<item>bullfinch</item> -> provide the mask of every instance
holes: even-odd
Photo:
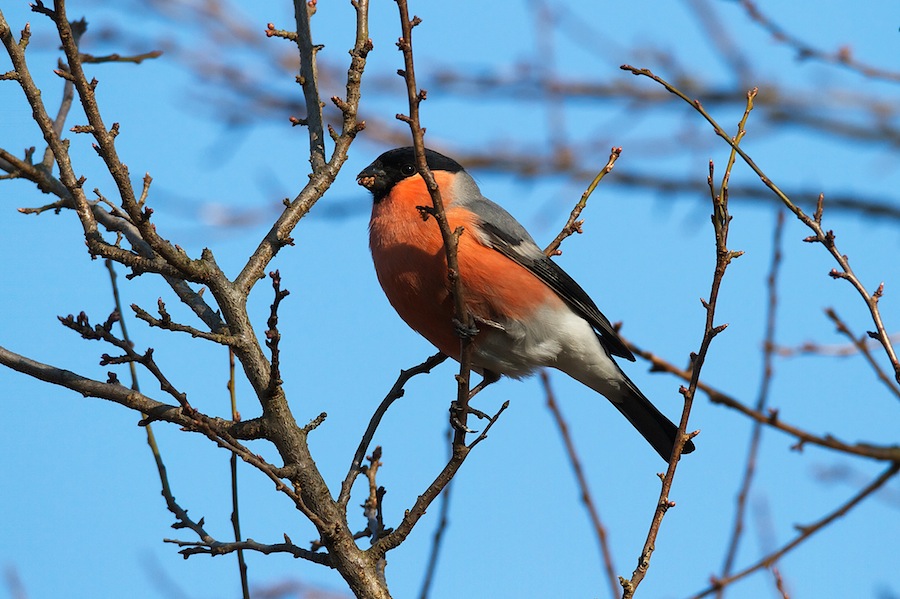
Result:
[[[502,375],[522,379],[542,367],[554,367],[606,397],[666,461],[670,460],[678,428],[650,402],[616,364],[613,355],[632,361],[636,359],[589,296],[558,264],[545,255],[522,225],[499,205],[484,197],[472,177],[453,159],[426,148],[426,161],[439,186],[450,228],[464,227],[458,246],[459,273],[465,305],[478,331],[472,339],[472,368],[490,380]],[[421,208],[433,205],[423,178],[417,172],[412,146],[386,151],[360,173],[356,180],[374,195],[370,226],[370,247],[378,279],[389,301],[401,318],[442,352],[459,361],[460,344],[443,241],[438,224]],[[688,439],[683,452],[693,451],[694,445]]]

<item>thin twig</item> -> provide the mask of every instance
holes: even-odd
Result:
[[[784,581],[780,571],[774,564],[768,568],[772,574],[775,583],[776,589],[780,595],[781,599],[791,599],[785,587]]]
[[[439,560],[440,551],[445,533],[449,525],[449,511],[451,495],[453,484],[452,479],[445,487],[440,495],[441,500],[439,509],[438,522],[433,535],[432,543],[421,589],[419,595],[419,599],[427,599],[431,589]],[[451,443],[454,433],[453,427],[448,425],[447,434],[448,446],[451,456],[453,451]]]
[[[241,532],[238,493],[237,454],[232,453],[230,460],[232,507],[231,520],[236,543],[243,540]],[[229,371],[228,387],[232,417],[232,421],[240,421],[240,414],[237,409],[235,369],[235,358],[233,349],[229,347],[228,355]],[[250,599],[247,568],[243,548],[239,548],[236,552],[243,599]]]
[[[548,256],[558,255],[560,246],[563,240],[575,233],[582,233],[583,220],[577,220],[585,207],[589,198],[599,183],[612,169],[616,161],[622,153],[622,147],[613,147],[609,159],[605,167],[596,175],[571,212],[569,217],[563,228],[554,240],[545,248],[544,253]]]
[[[349,500],[352,487],[356,477],[360,474],[363,460],[374,435],[384,415],[393,402],[405,394],[404,386],[414,376],[427,373],[447,359],[446,355],[439,352],[430,357],[424,362],[407,370],[402,370],[394,384],[373,414],[356,451],[350,467],[341,487],[337,502],[341,509],[345,510]]]
[[[711,595],[720,588],[743,578],[752,573],[776,563],[779,559],[805,541],[817,532],[839,518],[845,515],[866,498],[873,494],[900,471],[900,462],[892,462],[886,470],[849,500],[819,520],[809,525],[795,526],[800,533],[792,540],[777,550],[767,555],[752,565],[726,578],[715,579],[711,586],[690,597],[690,599],[699,599]]]
[[[236,336],[212,332],[204,331],[191,326],[178,323],[172,320],[165,307],[165,303],[160,298],[157,303],[160,318],[156,318],[140,307],[136,303],[130,306],[137,318],[147,323],[149,326],[171,331],[187,333],[193,337],[204,339],[217,343],[230,346],[238,343],[239,339]]]
[[[269,392],[273,393],[283,382],[281,378],[280,365],[280,353],[279,344],[281,339],[281,335],[278,329],[278,310],[282,300],[290,294],[290,291],[281,289],[281,279],[279,270],[275,270],[269,274],[272,281],[272,285],[274,293],[274,298],[270,308],[270,314],[267,321],[266,340],[265,342],[271,353],[269,384]]]
[[[752,159],[707,112],[698,100],[692,100],[676,87],[654,74],[648,69],[640,69],[627,65],[621,65],[621,69],[628,71],[637,76],[645,76],[655,81],[689,104],[707,120],[717,135],[729,144],[732,148],[761,180],[802,223],[812,230],[814,234],[803,240],[812,243],[821,243],[840,266],[840,270],[834,269],[829,273],[834,279],[847,279],[865,301],[876,330],[870,336],[879,340],[894,370],[895,379],[900,383],[900,362],[884,325],[878,304],[883,292],[883,283],[871,295],[852,270],[847,256],[841,253],[836,245],[834,231],[826,230],[821,226],[822,218],[823,197],[820,193],[815,215],[810,217],[772,182]]]
[[[815,445],[844,453],[882,461],[900,461],[900,445],[877,445],[866,443],[851,444],[836,438],[830,434],[816,435],[780,419],[778,411],[770,408],[767,413],[760,412],[700,380],[697,388],[706,393],[712,403],[722,405],[735,410],[751,419],[795,437],[798,441],[794,449],[801,450],[805,444]],[[650,362],[652,370],[667,372],[687,381],[691,380],[691,371],[681,368],[653,353],[637,346],[623,336],[623,341],[634,354]]]
[[[861,353],[858,343],[857,335],[853,334],[854,341],[848,344],[824,344],[812,341],[807,341],[794,346],[782,345],[776,345],[774,351],[779,357],[788,358],[805,355],[813,355],[833,357],[845,357],[857,355]],[[867,338],[863,338],[864,344],[868,351],[873,347],[880,347],[880,343],[875,340]],[[900,341],[900,335],[895,333],[890,336],[893,343]]]
[[[852,49],[848,46],[843,46],[835,52],[827,52],[814,47],[794,36],[761,12],[755,2],[748,0],[739,0],[749,17],[772,35],[773,39],[789,46],[797,53],[797,58],[803,60],[817,60],[825,63],[843,67],[856,72],[867,78],[878,79],[896,83],[900,82],[900,72],[892,71],[868,65],[854,58],[852,54]]]
[[[118,321],[122,334],[123,341],[128,345],[132,345],[124,318],[122,318],[122,306],[117,281],[117,275],[115,271],[113,260],[106,259],[104,262],[108,272],[111,284],[111,290],[113,295],[115,310],[115,314],[119,315]],[[131,388],[136,391],[140,391],[137,375],[137,371],[134,362],[130,362],[129,366],[132,384]],[[148,425],[148,432],[150,428]]]
[[[691,373],[689,385],[679,389],[685,401],[679,426],[679,431],[662,485],[659,499],[638,564],[630,580],[619,578],[624,590],[623,599],[630,599],[648,571],[657,536],[667,509],[676,505],[668,498],[679,459],[688,436],[686,432],[690,413],[699,383],[700,372],[710,345],[714,338],[725,329],[727,325],[715,325],[715,312],[719,292],[726,269],[732,260],[742,253],[729,250],[727,244],[731,216],[728,212],[728,185],[736,154],[735,150],[745,133],[745,125],[753,106],[753,101],[756,91],[752,90],[747,95],[747,104],[736,134],[732,151],[729,156],[718,194],[715,189],[713,181],[714,169],[710,160],[708,183],[712,199],[713,213],[711,217],[716,243],[716,262],[708,300],[701,300],[706,311],[706,321],[700,348],[696,354],[691,354]]]
[[[616,570],[609,545],[606,528],[601,521],[600,516],[581,465],[575,444],[572,439],[566,422],[556,401],[546,370],[542,370],[540,374],[545,393],[547,406],[552,414],[562,438],[581,493],[581,499],[589,515],[600,549],[607,581],[611,590],[611,597],[618,597],[620,588],[617,582]]]
[[[846,323],[841,319],[833,308],[827,308],[825,311],[827,317],[835,324],[837,331],[850,339],[856,352],[862,355],[866,361],[873,369],[878,379],[882,381],[892,394],[900,398],[900,388],[896,382],[883,370],[871,352],[868,342],[870,339],[870,335],[862,336],[858,336],[854,334]]]
[[[289,41],[296,42],[298,36],[297,32],[277,29],[274,23],[268,23],[265,33],[267,37],[281,38]]]
[[[157,50],[133,55],[121,55],[117,53],[113,53],[108,55],[96,56],[90,54],[82,53],[81,58],[83,63],[91,63],[96,64],[114,62],[140,64],[145,60],[158,58],[164,52]]]
[[[450,460],[423,493],[416,500],[414,504],[405,514],[399,525],[391,532],[383,537],[367,551],[373,558],[377,559],[404,541],[435,499],[454,477],[473,448],[487,438],[489,431],[509,405],[508,399],[501,406],[497,412],[489,418],[488,423],[477,437],[467,445],[459,446],[454,444]],[[456,429],[454,435],[459,434]]]
[[[250,550],[266,555],[277,553],[287,553],[296,558],[300,558],[315,563],[327,566],[334,567],[330,555],[326,553],[317,552],[294,545],[285,534],[285,543],[271,544],[263,544],[250,539],[238,542],[221,542],[214,539],[202,529],[202,519],[198,528],[202,533],[202,541],[195,542],[164,538],[164,542],[171,543],[183,548],[180,552],[186,559],[192,555],[205,555],[216,556],[244,550]]]
[[[300,72],[297,80],[302,88],[307,112],[304,121],[308,129],[310,162],[314,173],[320,172],[324,167],[326,161],[325,152],[325,144],[322,113],[322,105],[319,94],[317,54],[321,47],[312,43],[310,20],[314,12],[315,2],[307,2],[307,0],[294,0],[295,23],[297,28],[297,34],[293,41],[297,44],[300,56]]]
[[[182,509],[177,503],[171,490],[166,467],[161,454],[151,423],[147,422],[144,427],[146,434],[147,443],[151,451],[160,481],[162,495],[170,512],[182,523],[188,522],[187,511]],[[112,261],[108,259],[105,262],[109,273],[115,305],[116,313],[121,314],[121,302],[117,282],[117,276]],[[137,392],[140,391],[136,365],[133,361],[128,363],[131,379],[131,389]],[[126,343],[131,344],[124,318],[120,318],[119,322],[123,339]],[[143,414],[144,421],[148,418],[147,414]]]
[[[143,414],[144,425],[147,441],[154,459],[160,481],[162,494],[168,504],[176,502],[171,491],[167,475],[167,470],[159,449],[151,423],[147,422],[148,414]],[[109,273],[115,305],[116,314],[121,314],[122,309],[116,274],[112,261],[108,259],[105,262]],[[132,361],[128,363],[131,379],[131,389],[135,391],[140,392],[136,363]],[[130,346],[131,343],[124,318],[118,318],[123,340]]]
[[[775,345],[776,318],[778,301],[777,284],[782,255],[782,241],[784,226],[784,213],[779,209],[774,230],[772,259],[767,280],[768,300],[765,333],[763,347],[763,363],[761,379],[755,410],[762,413],[768,402],[769,391],[773,375],[773,349]],[[744,527],[744,520],[746,504],[756,469],[757,459],[761,441],[763,425],[759,421],[754,421],[751,432],[751,437],[743,477],[737,497],[733,526],[729,544],[723,564],[721,578],[725,578],[730,574],[738,549]]]
[[[362,468],[368,483],[369,493],[362,506],[367,523],[367,530],[373,543],[380,537],[384,530],[381,498],[385,490],[377,485],[377,474],[383,463],[381,462],[382,452],[381,446],[376,446],[371,455],[366,458],[369,463]]]
[[[396,0],[399,11],[402,35],[397,44],[403,55],[404,69],[397,72],[405,79],[409,109],[409,116],[397,114],[397,119],[406,122],[410,127],[418,172],[425,182],[433,205],[432,214],[440,229],[446,255],[449,284],[454,307],[454,317],[460,340],[460,369],[457,377],[458,389],[456,402],[451,408],[451,420],[456,431],[453,442],[455,447],[465,447],[467,430],[468,403],[470,398],[471,342],[477,330],[466,306],[457,255],[459,239],[463,232],[462,226],[451,230],[446,214],[441,192],[425,158],[424,131],[420,123],[419,106],[427,98],[427,92],[417,88],[413,53],[412,30],[422,22],[418,17],[409,18],[407,0]]]
[[[360,88],[368,54],[373,47],[368,28],[369,0],[351,0],[356,13],[355,43],[349,53],[351,58],[346,78],[346,98],[341,101],[339,106],[342,116],[342,127],[334,145],[334,150],[328,162],[323,164],[324,156],[324,145],[320,153],[319,146],[323,144],[324,133],[321,121],[317,121],[321,110],[321,102],[317,82],[306,79],[306,74],[314,69],[315,55],[321,47],[313,43],[306,3],[301,0],[295,0],[295,18],[300,25],[296,33],[302,71],[298,76],[301,84],[308,113],[306,118],[310,139],[312,171],[308,182],[291,202],[286,202],[285,209],[263,238],[234,281],[235,288],[248,295],[253,287],[265,274],[268,265],[280,250],[293,244],[292,233],[297,224],[321,198],[334,181],[347,159],[349,149],[357,134],[365,128],[365,121],[358,119],[358,110],[361,96]]]
[[[62,137],[66,119],[71,108],[72,103],[74,99],[74,86],[71,80],[65,79],[60,107],[54,120],[54,129],[58,137]],[[54,155],[49,144],[45,150],[43,158],[40,164],[41,168],[47,173],[51,173],[54,160]],[[79,42],[80,34],[76,39],[76,44]],[[61,69],[64,68],[60,62]]]

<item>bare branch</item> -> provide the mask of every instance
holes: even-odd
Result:
[[[754,564],[727,578],[715,579],[710,587],[692,596],[691,599],[699,599],[710,595],[719,589],[745,577],[750,574],[761,569],[769,567],[786,554],[805,541],[817,532],[839,518],[845,515],[865,499],[874,493],[897,474],[900,470],[900,462],[895,462],[890,464],[886,470],[847,502],[843,504],[819,520],[809,525],[795,527],[801,532],[792,540],[777,550],[767,555]]]
[[[108,382],[100,382],[69,371],[35,361],[0,347],[0,364],[37,379],[73,390],[86,397],[92,397],[112,401],[128,408],[147,415],[150,421],[161,420],[188,428],[192,427],[193,420],[184,413],[181,407],[156,401],[145,395],[122,385],[112,376]],[[247,440],[261,438],[262,434],[259,420],[254,420],[236,423],[210,417],[207,424],[218,432],[226,432],[233,437]]]
[[[863,356],[866,361],[872,368],[879,380],[883,382],[890,392],[894,395],[900,398],[900,388],[897,384],[881,367],[871,352],[868,341],[872,338],[871,334],[864,336],[857,336],[852,332],[847,324],[841,319],[833,308],[827,308],[825,312],[827,316],[835,325],[838,332],[849,338],[856,351]]]
[[[271,352],[271,370],[269,378],[269,392],[273,393],[276,387],[282,384],[280,368],[280,355],[279,344],[281,335],[277,327],[278,321],[278,309],[282,300],[291,293],[287,290],[281,290],[281,280],[279,270],[270,273],[270,276],[275,296],[270,309],[270,315],[267,322],[268,328],[265,333],[266,337],[266,344]]]
[[[851,48],[846,46],[842,47],[835,52],[826,52],[807,44],[787,31],[761,12],[755,2],[751,0],[740,0],[740,4],[751,19],[771,34],[776,41],[783,43],[794,49],[799,59],[804,60],[815,60],[849,69],[869,78],[900,83],[900,72],[886,70],[868,65],[858,60],[853,57]]]
[[[432,542],[424,577],[419,595],[419,599],[427,599],[430,592],[437,567],[444,534],[449,524],[449,510],[451,494],[453,484],[452,480],[442,491],[440,495],[441,501],[439,509],[438,523],[433,534]],[[447,434],[448,447],[451,455],[453,450],[451,442],[454,432],[453,427],[448,427]]]
[[[329,554],[316,552],[296,546],[288,540],[284,543],[274,544],[262,544],[250,539],[238,542],[218,542],[206,533],[202,542],[190,542],[164,538],[164,542],[172,543],[184,548],[179,552],[186,558],[192,555],[204,554],[212,556],[221,555],[244,550],[255,551],[267,555],[275,553],[287,553],[299,558],[326,566],[334,567]]]
[[[82,63],[89,63],[96,64],[112,62],[140,64],[145,60],[158,58],[164,52],[158,51],[151,51],[134,55],[121,55],[117,53],[101,56],[95,56],[90,54],[82,53],[81,58]]]
[[[396,547],[406,539],[416,524],[425,514],[428,508],[434,500],[450,482],[462,465],[470,451],[479,443],[485,439],[490,429],[500,416],[509,407],[508,399],[493,416],[477,438],[467,445],[452,444],[453,450],[449,461],[425,491],[418,496],[414,504],[405,514],[397,528],[380,539],[367,552],[374,559],[379,559],[388,551]]]
[[[310,24],[310,20],[315,10],[315,1],[299,0],[294,0],[294,8],[297,31],[295,41],[298,47],[300,55],[300,71],[297,81],[302,86],[307,112],[305,119],[309,134],[310,160],[313,173],[318,173],[324,168],[326,160],[325,153],[322,108],[318,87],[318,71],[316,54],[323,47],[313,44]]]
[[[726,141],[750,168],[759,176],[761,180],[799,220],[813,231],[814,235],[807,238],[807,241],[821,243],[839,264],[842,270],[832,270],[832,277],[846,279],[851,283],[866,303],[876,329],[875,336],[881,343],[894,370],[895,378],[900,384],[900,362],[884,325],[878,305],[879,294],[870,294],[856,276],[850,266],[848,258],[838,250],[834,242],[834,232],[824,230],[821,225],[822,203],[818,204],[815,217],[810,217],[784,194],[781,189],[772,182],[756,164],[719,125],[708,113],[697,100],[692,100],[679,90],[647,69],[638,69],[629,65],[622,65],[622,69],[628,71],[637,76],[645,76],[655,81],[692,106],[705,118],[719,137]]]
[[[572,211],[566,223],[563,228],[554,240],[545,248],[544,253],[548,256],[558,255],[560,253],[559,248],[563,240],[575,233],[581,233],[583,221],[577,219],[585,207],[589,198],[599,183],[612,169],[616,161],[621,154],[622,147],[613,147],[609,159],[606,165],[594,178]]]
[[[753,99],[756,92],[753,90],[747,94],[747,104],[736,134],[718,193],[716,193],[713,182],[713,162],[710,161],[708,182],[712,198],[713,212],[711,216],[716,244],[716,261],[708,300],[701,300],[706,310],[706,321],[699,352],[691,354],[691,373],[689,385],[679,389],[685,401],[679,426],[679,434],[673,448],[666,473],[662,480],[662,487],[657,505],[638,564],[630,580],[619,578],[624,590],[623,599],[630,599],[647,573],[658,533],[667,510],[675,505],[669,498],[669,494],[679,459],[688,437],[687,426],[701,371],[711,342],[728,325],[715,325],[715,313],[719,292],[726,269],[732,260],[742,254],[728,249],[727,243],[731,217],[728,211],[728,185],[737,147],[745,133],[745,125],[753,106]]]
[[[345,510],[349,500],[353,482],[360,473],[363,460],[374,435],[385,413],[393,402],[403,396],[405,392],[404,387],[407,382],[416,375],[429,373],[432,369],[446,360],[447,356],[441,353],[436,353],[424,362],[410,369],[401,371],[393,386],[374,413],[356,451],[348,473],[343,482],[337,502],[341,509]]]
[[[237,453],[232,453],[230,460],[230,466],[232,501],[232,510],[231,519],[235,542],[239,542],[244,538],[241,533],[240,520],[237,465]],[[228,356],[229,360],[229,370],[228,387],[232,419],[234,421],[240,421],[241,417],[237,407],[237,400],[235,370],[235,357],[233,349],[229,348]],[[248,572],[243,548],[236,550],[239,575],[243,599],[250,599],[250,595],[248,579]]]
[[[453,442],[454,446],[465,447],[466,422],[470,389],[471,353],[471,340],[477,333],[477,328],[466,307],[457,254],[459,239],[464,232],[462,227],[451,230],[446,214],[441,192],[425,158],[424,131],[420,124],[419,106],[427,97],[427,91],[419,89],[416,82],[412,40],[412,30],[422,22],[418,17],[409,18],[407,0],[396,0],[399,12],[402,35],[397,44],[404,57],[404,69],[397,72],[405,81],[410,115],[397,115],[398,120],[404,121],[410,126],[418,173],[423,179],[432,201],[431,214],[439,226],[446,255],[449,284],[453,300],[455,325],[460,338],[460,369],[457,377],[458,389],[455,407],[451,409],[451,422],[456,430]]]
[[[364,515],[367,521],[367,529],[369,538],[374,542],[384,534],[385,530],[383,518],[383,497],[385,493],[384,487],[379,487],[377,483],[377,473],[382,464],[381,460],[382,452],[381,446],[376,446],[371,455],[367,457],[369,464],[364,467],[364,473],[368,481],[369,494],[362,506]],[[383,576],[384,564],[383,557],[378,567]]]
[[[347,74],[347,96],[342,105],[342,130],[335,143],[335,149],[329,161],[324,164],[324,144],[322,158],[310,157],[313,168],[309,182],[286,208],[254,252],[234,282],[236,288],[248,294],[257,281],[263,278],[267,265],[283,247],[293,244],[291,233],[294,228],[333,183],[346,159],[350,146],[357,134],[365,128],[365,122],[358,119],[361,81],[368,53],[372,48],[372,42],[368,35],[368,14],[369,0],[354,0],[353,5],[356,12],[356,32],[354,48],[350,51],[351,59]],[[297,21],[304,27],[298,27],[298,44],[301,48],[301,65],[307,64],[309,69],[317,48],[312,43],[306,4],[301,0],[294,0]],[[306,106],[315,105],[314,113],[321,111],[318,90],[313,82],[305,82],[303,86]],[[310,126],[310,141],[311,147],[323,144],[321,123]]]
[[[712,403],[728,407],[762,424],[777,429],[794,437],[799,441],[795,447],[798,451],[806,444],[816,445],[849,454],[882,461],[900,461],[900,445],[890,445],[886,446],[863,442],[854,444],[843,441],[829,434],[823,435],[816,435],[781,420],[778,411],[770,409],[768,414],[756,411],[729,395],[700,380],[697,388],[706,393]],[[683,369],[655,354],[637,346],[632,342],[623,338],[623,341],[634,354],[650,362],[653,370],[668,372],[686,381],[691,381],[691,371]]]
[[[772,257],[769,274],[767,279],[768,299],[765,336],[763,347],[763,364],[761,380],[755,408],[756,412],[763,412],[768,402],[769,391],[773,375],[773,361],[777,304],[777,283],[782,255],[782,240],[785,220],[783,211],[778,211],[774,233]],[[761,442],[763,424],[755,420],[751,430],[751,437],[742,482],[737,496],[734,520],[731,537],[722,569],[722,579],[730,574],[736,556],[744,526],[746,504],[756,470],[758,454]]]
[[[215,342],[224,345],[232,345],[237,343],[238,339],[234,336],[202,331],[193,327],[174,322],[171,317],[165,309],[165,305],[160,298],[157,302],[161,318],[156,318],[135,304],[130,305],[136,317],[151,326],[167,330],[186,333],[195,338],[200,338]]]
[[[564,443],[581,494],[581,498],[593,526],[602,556],[605,574],[611,591],[611,598],[619,596],[619,586],[617,582],[616,570],[608,540],[606,527],[602,523],[585,475],[583,471],[575,444],[571,437],[567,424],[563,417],[550,384],[549,377],[544,369],[540,374],[545,393],[547,406],[553,416]]]

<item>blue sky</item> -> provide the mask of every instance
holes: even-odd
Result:
[[[162,537],[192,540],[188,532],[172,530],[137,414],[0,370],[4,406],[1,567],[15,570],[30,597],[238,597],[234,557],[182,559]],[[625,149],[618,165],[590,202],[584,234],[566,240],[560,260],[629,339],[682,367],[699,346],[714,257],[707,196],[633,190],[614,183],[620,170],[705,179],[710,158],[722,169],[728,149],[674,96],[669,107],[653,110],[623,102],[566,102],[564,129],[569,138]],[[155,179],[150,200],[161,232],[194,255],[210,246],[223,269],[233,277],[255,247],[281,198],[295,195],[306,180],[306,131],[289,127],[287,110],[252,113],[237,127],[220,115],[219,91],[196,79],[171,52],[145,64],[92,66],[105,119],[122,123],[118,148],[136,181],[148,170]],[[367,249],[368,196],[353,177],[387,146],[362,134],[336,184],[295,231],[296,243],[273,262],[291,293],[280,311],[285,386],[299,422],[328,411],[328,420],[309,437],[316,463],[336,490],[369,417],[400,371],[422,361],[433,349],[398,319],[378,288]],[[543,597],[606,597],[599,553],[538,380],[500,382],[478,398],[478,407],[492,412],[507,398],[512,404],[454,482],[450,520],[432,596]],[[677,63],[712,89],[743,86],[720,59],[686,3],[636,2],[569,7],[583,28],[538,28],[530,2],[416,3],[410,10],[424,19],[414,37],[421,86],[443,69],[511,76],[536,60],[539,36],[552,35],[558,76],[612,85],[633,82],[618,66],[627,62],[669,76]],[[0,181],[0,243],[2,278],[0,346],[91,377],[106,378],[98,356],[110,350],[62,329],[55,317],[84,310],[99,323],[113,308],[106,269],[88,259],[74,214],[22,216],[15,209],[49,201],[23,181]],[[668,513],[640,597],[683,597],[701,589],[721,566],[749,433],[748,421],[699,395],[691,419],[699,449],[680,464]],[[601,397],[553,372],[552,382],[579,449],[621,575],[630,577],[651,520],[662,462]],[[794,453],[790,437],[766,430],[739,568],[794,537],[793,525],[811,523],[841,504],[886,466],[811,447]],[[900,593],[896,554],[899,483],[895,482],[778,563],[790,590],[798,597],[897,597]],[[777,359],[770,401],[784,419],[813,432],[880,444],[896,443],[898,404],[861,359],[808,356]],[[731,326],[713,342],[703,379],[750,405],[757,396],[775,205],[733,198],[730,248],[746,251],[727,273],[716,319]],[[782,188],[871,197],[896,206],[900,181],[895,148],[886,141],[836,141],[804,128],[758,124],[752,114],[744,147]],[[374,441],[385,449],[379,483],[387,487],[386,518],[395,523],[433,478],[445,460],[446,407],[455,390],[455,365],[445,364],[430,376],[416,378],[387,416]],[[832,305],[858,334],[871,327],[863,304],[849,285],[826,276],[834,264],[821,247],[800,242],[809,232],[790,218],[785,225],[777,336],[779,344],[844,344],[822,311]],[[547,153],[548,126],[544,106],[491,90],[465,95],[432,90],[422,112],[429,138],[448,148],[504,147]],[[761,103],[773,88],[834,103],[874,95],[896,106],[900,87],[812,61],[801,61],[748,20],[736,2],[710,2],[709,7],[755,67]],[[900,44],[896,5],[880,1],[866,4],[805,2],[760,4],[775,20],[815,46],[831,50],[847,44],[859,60],[891,69]],[[156,425],[176,499],[221,539],[230,536],[228,456],[200,436]],[[222,349],[130,322],[137,347],[151,346],[169,377],[209,414],[227,415],[227,356]],[[889,332],[898,332],[897,222],[827,212],[825,221],[868,289],[887,282],[881,307]],[[561,177],[531,178],[473,170],[484,194],[510,209],[541,243],[553,238],[588,182]],[[284,532],[301,545],[315,533],[261,474],[240,468],[243,534],[261,542],[279,542]],[[200,55],[217,47],[197,37],[197,23],[170,24],[131,4],[128,15],[96,2],[71,2],[70,16],[86,15],[96,31],[127,20],[128,44],[139,48],[143,39],[175,39]],[[51,24],[16,0],[2,8],[14,31],[32,22],[31,68],[52,107],[60,94]],[[388,578],[395,597],[417,595],[438,514],[436,504],[404,545],[389,554]],[[342,593],[338,574],[288,557],[248,555],[251,581],[257,589],[287,580]],[[345,66],[352,39],[350,2],[321,2],[313,23],[324,61]],[[373,51],[365,77],[387,78],[401,65],[395,4],[372,3]],[[18,86],[4,81],[0,87],[0,146],[17,152],[40,141]],[[679,381],[637,363],[623,366],[644,392],[674,419],[680,412]],[[176,321],[193,322],[157,278],[119,279],[124,301],[152,310],[161,295]],[[86,136],[72,136],[72,152],[89,189],[114,190]],[[406,108],[402,88],[363,86],[364,110],[386,122]],[[236,66],[260,69],[266,85],[300,98],[289,74],[280,79],[250,51],[223,44],[223,58]],[[265,2],[238,15],[262,38],[266,22],[290,28],[291,6]],[[732,587],[729,598],[775,596],[770,577],[760,573]],[[264,281],[251,294],[251,314],[262,332],[272,292]],[[217,227],[214,216],[242,211],[262,219],[241,227]],[[724,126],[734,129],[741,109],[711,107]],[[244,417],[258,413],[245,383],[238,382]],[[750,171],[738,164],[732,184],[759,184]],[[98,54],[120,49],[89,37],[86,50]],[[826,468],[843,468],[847,476],[822,480]],[[252,449],[272,458],[273,451],[261,443]],[[322,94],[343,93],[335,81]],[[158,393],[145,375],[144,391]]]

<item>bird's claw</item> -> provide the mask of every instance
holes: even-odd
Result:
[[[470,429],[457,419],[455,415],[450,417],[451,424],[454,430],[462,432],[468,434],[477,433],[477,430]]]
[[[454,401],[450,407],[450,422],[452,427],[456,430],[468,434],[479,432],[476,430],[470,429],[462,422],[458,416],[463,410],[459,407],[458,403]],[[475,414],[480,418],[483,413],[473,408],[466,406],[465,410],[466,414],[470,413]]]
[[[454,318],[453,321],[454,328],[458,336],[465,339],[472,339],[479,333],[479,329],[474,324],[470,325],[462,322]]]

